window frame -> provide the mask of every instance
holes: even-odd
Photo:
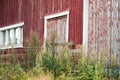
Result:
[[[15,48],[22,48],[23,46],[23,32],[24,22],[20,22],[22,23],[19,23],[7,26],[0,28],[0,40],[1,38],[0,43],[1,43],[6,44],[6,41],[1,40],[4,38],[2,34],[3,34],[3,31],[5,31],[5,35],[8,29],[8,31],[11,30],[9,31],[13,30],[14,32],[15,29],[18,30],[16,29],[21,28],[20,32],[18,33],[22,34],[18,37],[21,38],[20,41],[22,41],[18,44],[13,43],[13,45],[1,45],[3,44],[0,45],[0,49],[4,49]],[[7,36],[8,38],[11,37],[9,33],[9,36]],[[16,34],[15,32],[14,35]],[[14,37],[16,37],[15,35]],[[22,37],[20,37],[20,36],[21,36]],[[12,41],[11,40],[11,42],[12,42]]]
[[[70,11],[68,10],[66,11],[65,11],[53,14],[45,16],[44,19],[44,45],[45,47],[45,43],[47,38],[47,21],[50,19],[58,18],[59,17],[66,16],[67,18],[66,23],[66,27],[65,31],[66,29],[65,39],[65,43],[67,43],[69,38],[69,17]]]

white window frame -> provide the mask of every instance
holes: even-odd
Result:
[[[65,42],[68,42],[69,34],[69,15],[70,11],[68,10],[63,12],[62,12],[50,15],[45,16],[44,19],[44,46],[45,48],[45,44],[47,37],[47,22],[49,19],[53,19],[58,17],[67,16],[66,27],[66,33],[65,38],[66,38]]]
[[[21,34],[21,36],[19,36],[19,39],[22,41],[20,42],[18,41],[19,44],[16,45],[14,42],[13,45],[7,46],[3,46],[2,44],[0,45],[0,49],[4,49],[15,48],[22,48],[23,46],[23,30],[24,22],[20,22],[22,23],[19,23],[7,26],[0,28],[0,40],[1,38],[0,43],[4,43],[5,44],[7,43],[2,41],[3,39],[3,34],[2,36],[3,31],[9,32],[6,30],[13,30],[13,29],[22,27]],[[8,36],[8,34],[6,38],[10,37]],[[13,34],[12,32],[13,36],[15,33]],[[13,37],[15,37],[14,35]],[[20,34],[20,31],[19,32]],[[21,40],[20,38],[21,37]],[[11,40],[11,42],[12,42],[12,41]]]

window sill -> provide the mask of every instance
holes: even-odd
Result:
[[[0,50],[8,49],[12,49],[13,47],[13,49],[18,48],[23,48],[23,45],[15,45],[13,46],[9,46],[1,47]]]

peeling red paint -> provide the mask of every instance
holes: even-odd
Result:
[[[0,27],[3,27],[8,25],[15,24],[19,22],[23,22],[24,20],[24,42],[29,33],[30,29],[36,30],[36,32],[38,32],[39,39],[43,41],[44,31],[44,16],[53,14],[61,12],[68,10],[70,11],[69,28],[69,41],[74,43],[75,45],[80,44],[82,44],[83,34],[83,0],[0,0]]]
[[[90,50],[95,50],[93,51],[98,52],[102,49],[107,49],[108,51],[108,53],[114,53],[119,54],[120,52],[119,50],[120,46],[120,41],[119,43],[120,36],[119,38],[120,32],[119,34],[120,30],[118,12],[119,12],[118,9],[119,11],[118,6],[119,8],[118,4],[118,0],[89,0],[89,18],[88,22],[89,20],[88,27],[88,46]]]
[[[0,0],[0,27],[13,24],[24,21],[25,22],[24,31],[24,39],[27,37],[31,28],[37,31],[38,33],[39,39],[42,39],[43,41],[44,29],[44,16],[51,14],[53,14],[58,13],[63,11],[68,10],[70,11],[69,30],[69,41],[71,41],[76,44],[74,45],[81,44],[82,44],[83,34],[83,0]],[[105,49],[106,47],[108,53],[114,53],[119,54],[120,52],[120,22],[119,24],[120,17],[120,13],[119,15],[120,10],[120,6],[118,6],[119,2],[119,0],[89,0],[89,5],[88,16],[89,14],[88,21],[88,44],[89,50],[93,50],[97,52],[98,52],[102,49]]]

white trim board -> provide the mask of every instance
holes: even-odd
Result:
[[[6,47],[2,47],[0,50],[8,49],[13,48],[23,48],[23,44],[15,46],[11,47],[13,46]]]
[[[50,15],[45,16],[45,19],[50,19],[62,16],[67,15],[69,15],[70,11],[66,11],[62,12]]]
[[[88,51],[88,7],[89,1],[88,0],[84,0],[84,4],[83,13],[83,44],[84,48]]]
[[[5,26],[1,28],[0,27],[0,31],[8,29],[15,28],[19,26],[23,26],[24,24],[24,22],[20,22],[22,23],[12,24],[14,25]]]

